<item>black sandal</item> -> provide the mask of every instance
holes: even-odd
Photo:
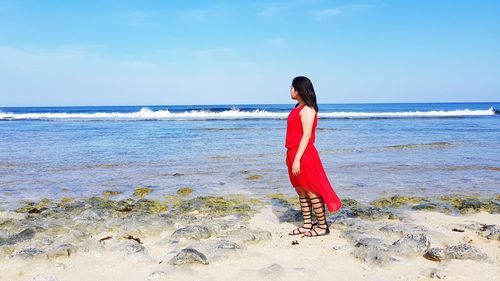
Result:
[[[318,222],[317,224],[317,228],[325,230],[325,232],[320,234],[312,227],[311,226],[311,230],[305,233],[304,234],[305,237],[310,237],[325,236],[330,234],[329,226],[326,222],[325,211],[324,201],[323,201],[322,197],[314,197],[316,198],[311,198],[312,208],[315,210],[316,216]],[[314,200],[317,199],[319,200],[316,202],[312,202],[312,200]],[[314,204],[319,204],[321,205],[315,207]],[[325,222],[320,224],[319,222]],[[306,234],[309,233],[309,235]]]
[[[299,197],[299,200],[303,217],[304,223],[302,226],[294,229],[288,234],[291,235],[298,235],[306,233],[312,230],[315,224],[312,223],[312,213],[310,201],[308,197]],[[305,227],[305,225],[312,225],[309,227]],[[306,231],[301,231],[301,229],[306,229]]]
[[[318,228],[326,230],[325,233],[320,234],[313,228],[309,231],[304,233],[304,237],[310,237],[325,236],[330,234],[330,232],[329,228],[327,224],[325,224],[323,228],[322,225],[317,225],[317,229]],[[310,233],[310,235],[307,235],[307,233]]]

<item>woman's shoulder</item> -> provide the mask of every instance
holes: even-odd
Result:
[[[316,113],[315,109],[314,108],[307,105],[304,105],[302,109],[300,111],[300,115],[302,115],[304,113],[308,115],[310,115],[314,116]]]

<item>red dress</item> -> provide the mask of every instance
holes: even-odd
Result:
[[[300,161],[300,172],[296,177],[292,173],[292,167],[303,133],[301,119],[299,114],[304,105],[292,110],[288,116],[287,121],[286,144],[287,152],[286,161],[288,168],[288,173],[292,186],[297,187],[317,193],[322,197],[329,211],[332,212],[339,210],[342,206],[342,202],[334,191],[327,177],[317,151],[314,145],[315,137],[315,132],[317,124],[317,115],[316,113],[311,132],[311,137]]]

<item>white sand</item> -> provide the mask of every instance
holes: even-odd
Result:
[[[431,261],[422,257],[410,258],[384,266],[364,264],[349,253],[353,249],[352,242],[340,237],[341,231],[334,228],[329,236],[312,238],[286,235],[296,225],[279,222],[271,207],[266,207],[250,221],[250,227],[270,231],[273,236],[272,240],[248,245],[246,250],[220,260],[211,260],[209,265],[191,265],[171,266],[166,263],[171,255],[166,248],[158,247],[156,242],[170,235],[171,231],[143,242],[152,259],[142,259],[135,257],[124,258],[119,253],[106,251],[101,254],[78,252],[70,257],[61,257],[54,260],[33,259],[24,261],[17,258],[1,257],[0,262],[0,280],[50,280],[50,276],[60,281],[71,280],[117,280],[122,281],[137,280],[362,280],[436,280],[428,277],[434,268],[446,275],[445,280],[467,280],[490,281],[500,280],[500,241],[488,240],[467,229],[463,232],[451,232],[450,224],[469,224],[473,222],[492,224],[500,224],[500,214],[481,213],[456,217],[435,212],[415,211],[406,212],[407,218],[416,224],[428,227],[432,242],[431,247],[440,247],[459,242],[469,242],[484,251],[491,259],[492,263],[467,260],[450,260],[442,262]],[[300,244],[291,246],[292,240],[297,240]],[[155,271],[159,272],[154,279],[150,274]],[[38,275],[38,279],[32,278]]]

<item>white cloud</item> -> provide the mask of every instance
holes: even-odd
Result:
[[[257,15],[261,17],[273,17],[279,15],[282,11],[286,9],[286,7],[281,5],[275,4],[271,4],[259,12],[258,13]]]
[[[118,19],[128,25],[133,27],[146,28],[154,27],[158,25],[158,21],[163,11],[155,10],[150,11],[130,11],[122,12],[118,14]]]
[[[325,18],[338,16],[358,10],[367,8],[372,7],[372,5],[366,4],[352,4],[350,5],[345,5],[327,8],[322,10],[313,12],[313,14],[317,19],[321,19]]]
[[[330,9],[326,9],[320,12],[321,15],[326,16],[336,16],[344,13],[344,11],[338,8],[328,8]]]
[[[179,18],[182,20],[191,21],[201,21],[210,19],[211,14],[215,11],[207,9],[197,9],[195,10],[189,10],[183,11],[179,14]]]

